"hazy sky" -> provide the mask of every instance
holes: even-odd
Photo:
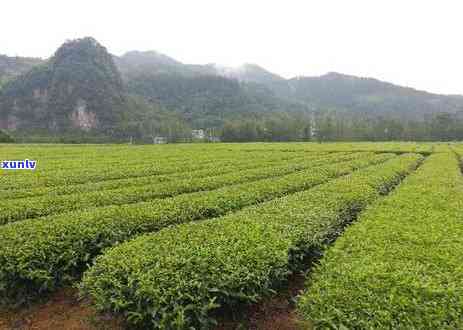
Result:
[[[0,6],[0,53],[11,55],[49,57],[64,40],[85,36],[93,36],[115,54],[119,55],[129,50],[157,50],[186,63],[216,63],[233,66],[246,62],[258,64],[285,77],[300,75],[318,75],[333,71],[363,76],[368,76],[438,93],[463,93],[463,0],[420,1],[410,0],[320,0],[316,1],[204,0],[125,1],[91,0],[61,1],[3,0]]]

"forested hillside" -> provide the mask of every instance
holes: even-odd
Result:
[[[33,67],[44,62],[38,58],[16,57],[9,57],[4,55],[0,55],[0,90],[7,81],[12,79],[28,71]]]
[[[319,110],[328,109],[372,115],[389,115],[395,118],[421,120],[423,116],[441,112],[455,113],[463,110],[463,98],[456,96],[439,95],[400,86],[370,78],[361,78],[332,72],[319,77],[298,77],[271,85],[273,91],[279,96],[283,98],[299,100]]]
[[[200,65],[186,64],[156,51],[130,51],[121,56],[112,55],[92,37],[65,42],[49,60],[0,56],[0,127],[12,135],[30,139],[39,136],[56,140],[90,141],[94,138],[109,141],[133,139],[149,143],[159,135],[170,141],[190,141],[192,129],[203,129],[226,141],[355,140],[449,140],[463,138],[463,97],[433,94],[372,79],[331,73],[318,77],[300,77],[285,79],[253,63],[234,68],[211,64]]]
[[[149,101],[179,114],[194,128],[222,127],[226,120],[242,118],[254,119],[273,113],[279,113],[296,110],[308,112],[308,107],[301,103],[278,98],[269,87],[259,83],[261,79],[269,82],[274,75],[253,66],[247,66],[247,70],[234,70],[212,64],[204,65],[185,65],[165,55],[153,52],[129,52],[120,57],[114,57],[126,83],[127,91],[131,94],[140,96]]]
[[[121,78],[119,73],[111,57],[103,46],[99,45],[94,39],[87,38],[78,40],[65,42],[47,62],[34,67],[5,86],[2,95],[2,106],[1,117],[5,126],[10,129],[40,129],[58,132],[62,132],[71,129],[80,129],[86,131],[97,128],[104,131],[109,129],[121,120],[123,112],[127,105]]]

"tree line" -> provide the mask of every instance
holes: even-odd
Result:
[[[358,115],[319,113],[308,116],[292,116],[288,114],[283,115],[279,114],[257,119],[248,120],[244,119],[225,122],[221,132],[222,141],[231,142],[264,141],[316,141],[320,142],[329,141],[444,141],[463,140],[463,114],[440,113],[418,120],[405,120],[379,116],[375,117]]]
[[[29,129],[24,136],[19,136],[17,132],[10,137],[4,132],[0,132],[0,142],[12,142],[12,138],[19,142],[56,142],[73,143],[90,142],[98,143],[115,142],[154,143],[156,137],[163,137],[167,143],[193,142],[192,129],[204,129],[206,136],[204,142],[219,140],[225,142],[279,142],[302,141],[328,142],[345,141],[463,141],[463,114],[440,113],[426,117],[421,120],[406,120],[380,116],[374,117],[363,115],[351,115],[344,113],[304,113],[300,112],[272,113],[261,116],[254,116],[225,120],[222,124],[215,127],[197,127],[177,114],[169,112],[138,99],[134,104],[132,98],[130,115],[117,125],[105,128],[105,134],[94,130],[88,132],[72,130],[60,133],[53,137],[45,128]]]

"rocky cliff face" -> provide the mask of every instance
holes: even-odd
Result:
[[[74,110],[71,114],[71,122],[73,127],[81,129],[85,131],[89,131],[90,130],[98,127],[98,120],[95,112],[92,112],[87,109],[87,103],[84,99],[79,99],[76,106]]]

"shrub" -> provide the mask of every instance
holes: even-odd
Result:
[[[2,130],[0,130],[0,143],[11,143],[15,142],[14,140],[9,134]]]
[[[340,155],[335,158],[331,157],[326,158],[322,156],[318,159],[311,159],[299,161],[286,161],[286,165],[255,168],[222,174],[218,174],[220,165],[208,170],[209,175],[195,175],[176,180],[165,176],[149,176],[138,180],[141,185],[132,185],[126,186],[126,182],[122,181],[112,189],[64,195],[59,196],[49,195],[19,199],[4,200],[0,207],[0,225],[7,223],[29,218],[34,218],[68,211],[79,210],[109,205],[118,205],[134,203],[160,198],[166,198],[185,193],[217,189],[224,186],[253,181],[270,177],[276,177],[326,163],[342,161],[359,157],[359,153],[346,156]]]
[[[205,328],[211,324],[210,311],[220,306],[246,302],[255,302],[263,295],[271,293],[273,285],[285,279],[292,270],[297,269],[303,256],[322,247],[325,242],[339,233],[343,226],[353,218],[357,212],[377,198],[381,192],[386,192],[401,181],[403,176],[415,169],[421,157],[416,155],[404,155],[383,164],[359,171],[349,176],[332,181],[312,189],[268,202],[222,218],[168,228],[154,234],[144,236],[111,249],[97,259],[94,265],[84,276],[82,287],[83,294],[89,294],[98,309],[124,315],[132,323],[145,327],[167,329]]]
[[[314,274],[307,280],[307,290],[300,300],[298,306],[300,314],[319,328],[350,329],[463,329],[463,219],[461,214],[463,197],[463,180],[455,156],[450,153],[432,154],[419,170],[407,178],[394,193],[372,205],[361,215],[357,224],[351,226],[328,252]]]
[[[77,277],[87,268],[87,264],[104,249],[144,233],[154,232],[168,226],[191,221],[219,216],[245,207],[309,188],[358,169],[382,162],[393,157],[389,154],[367,156],[350,162],[329,165],[274,178],[222,188],[214,191],[200,192],[142,203],[91,209],[87,211],[61,214],[53,217],[27,220],[0,226],[0,240],[2,247],[0,255],[0,298],[3,303],[20,302],[46,292],[52,291],[61,285],[70,282]]]

